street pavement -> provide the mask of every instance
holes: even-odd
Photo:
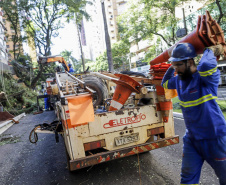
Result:
[[[12,126],[7,131],[3,133],[0,139],[0,185],[6,185],[10,184],[19,185],[31,184],[42,185],[111,185],[125,184],[136,185],[142,184],[143,185],[175,185],[180,184],[180,173],[182,153],[182,138],[185,131],[183,118],[182,118],[181,114],[175,114],[175,128],[176,134],[180,136],[180,143],[172,146],[158,149],[145,153],[128,157],[104,163],[76,171],[72,172],[67,171],[66,156],[63,142],[63,138],[60,137],[60,142],[56,144],[54,135],[48,134],[39,134],[39,142],[36,144],[31,144],[28,139],[30,131],[34,128],[34,126],[40,123],[53,121],[55,118],[54,112],[50,111],[36,115],[28,115],[20,120],[20,123]],[[201,184],[206,185],[217,185],[218,181],[213,171],[208,164],[204,164],[201,176]]]
[[[225,100],[226,102],[226,87],[223,86],[218,88],[218,94],[217,92],[218,96],[218,100]]]

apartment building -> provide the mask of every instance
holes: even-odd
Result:
[[[8,62],[8,50],[6,44],[6,39],[5,34],[6,28],[3,21],[3,13],[0,8],[0,70],[7,70],[9,69]]]
[[[7,29],[6,33],[7,37],[6,35],[7,39],[6,42],[7,46],[6,44],[8,51],[8,58],[9,62],[13,60],[14,59],[13,50],[13,44],[14,44],[12,40],[10,39],[14,36],[12,35],[15,35],[15,30],[12,28],[11,23],[6,20],[4,16],[3,18],[3,22],[5,23],[6,30]],[[16,47],[16,53],[18,53],[20,49],[20,52],[22,55],[23,53],[22,43],[17,43],[15,47]],[[19,34],[20,36],[20,33]]]
[[[84,56],[86,59],[90,59],[95,61],[97,57],[101,55],[106,49],[105,38],[105,34],[103,18],[102,10],[101,1],[95,1],[93,5],[89,6],[87,6],[87,11],[90,15],[92,20],[88,21],[84,20],[84,24],[82,30],[82,43],[84,43],[84,39],[86,41],[84,46],[84,44],[83,44],[83,48]],[[103,0],[102,2],[103,2],[105,7],[105,11],[109,35],[111,44],[112,44],[118,41],[118,31],[117,24],[116,20],[118,15],[119,15],[124,11],[126,10],[126,1],[122,0]]]
[[[6,45],[8,52],[8,60],[9,62],[13,60],[14,59],[13,48],[14,43],[13,43],[12,39],[15,34],[16,33],[11,24],[9,21],[7,21],[6,15],[5,15],[3,10],[1,10],[2,14],[2,17],[3,23],[6,29],[5,33],[6,39]],[[15,45],[16,53],[18,53],[23,54],[23,50],[22,43],[19,43],[19,42]],[[20,36],[21,35],[21,31],[19,30],[17,30],[17,34]],[[20,27],[19,24],[18,27]]]

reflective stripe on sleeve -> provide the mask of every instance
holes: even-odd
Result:
[[[168,89],[168,81],[170,80],[167,80],[163,85],[164,88],[167,89]]]
[[[180,101],[180,105],[186,108],[186,107],[190,107],[199,105],[210,100],[217,99],[217,96],[213,96],[212,94],[208,94],[208,95],[202,97],[196,100],[184,102],[182,101]]]
[[[217,67],[214,68],[207,71],[201,72],[200,70],[199,72],[200,76],[204,76],[203,77],[212,75],[214,73],[217,71]]]

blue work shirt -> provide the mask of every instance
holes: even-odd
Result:
[[[72,67],[69,69],[69,73],[71,73],[75,72],[73,68]]]
[[[207,49],[204,53],[197,67],[197,72],[193,73],[192,78],[187,80],[180,80],[178,76],[174,76],[174,69],[170,68],[167,71],[164,77],[162,82],[162,86],[167,89],[177,89],[178,95],[186,126],[186,132],[187,136],[198,140],[205,139],[212,139],[226,135],[226,122],[221,110],[218,105],[216,101],[217,96],[217,92],[220,76],[220,72],[217,68],[217,63],[216,58],[211,50]]]

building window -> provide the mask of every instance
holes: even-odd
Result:
[[[3,58],[6,58],[5,51],[4,53],[1,49],[0,54]]]
[[[8,46],[7,44],[7,48],[10,48],[9,44]]]
[[[0,44],[3,46],[4,43],[2,38],[0,38]]]

